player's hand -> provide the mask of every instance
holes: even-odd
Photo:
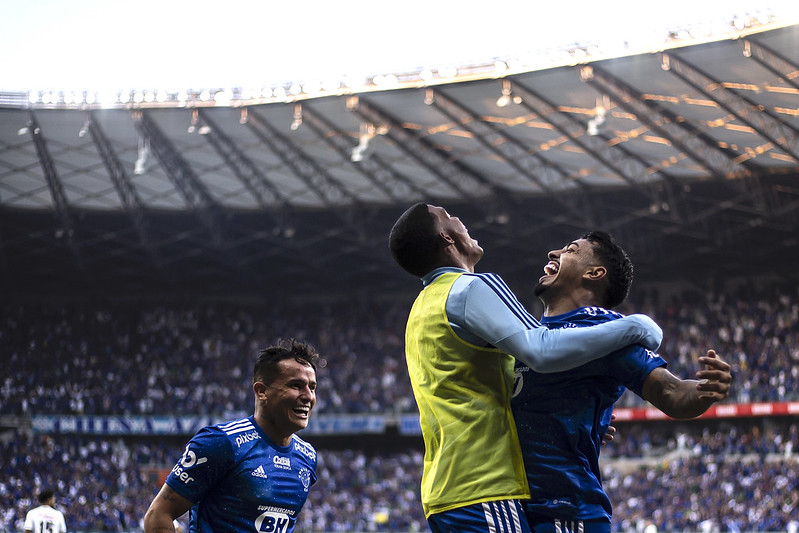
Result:
[[[697,372],[695,377],[700,381],[697,385],[700,398],[714,402],[721,401],[728,397],[732,381],[731,366],[720,358],[713,349],[708,351],[706,356],[699,357],[699,362],[704,365],[704,369]]]
[[[607,431],[603,436],[601,442],[601,446],[606,446],[610,442],[612,442],[614,438],[614,434],[616,433],[617,429],[613,426],[609,424]],[[616,415],[612,413],[611,418],[611,423],[616,420]]]

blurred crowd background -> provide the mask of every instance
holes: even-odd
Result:
[[[272,308],[263,305],[120,303],[7,303],[0,307],[0,420],[18,420],[41,414],[130,415],[209,415],[221,421],[252,413],[251,370],[258,350],[283,337],[295,337],[315,344],[323,358],[319,373],[318,401],[314,415],[361,413],[403,414],[416,412],[404,362],[402,334],[410,300],[387,303],[313,303]],[[799,421],[793,416],[734,419],[619,423],[619,435],[603,452],[604,483],[614,504],[614,531],[642,531],[653,524],[660,531],[796,531],[799,521]],[[22,531],[22,522],[41,487],[53,487],[70,531],[135,531],[159,484],[154,473],[177,462],[188,437],[103,437],[35,433],[17,423],[0,427],[0,531]],[[735,381],[728,403],[799,401],[799,288],[741,286],[716,292],[676,292],[666,296],[649,291],[621,311],[647,313],[658,321],[665,333],[661,352],[675,375],[691,378],[697,369],[696,358],[712,347],[733,366]],[[420,438],[385,434],[384,438],[305,436],[319,450],[319,479],[299,520],[298,531],[427,531],[418,495],[423,451]],[[629,392],[618,403],[624,407],[645,405]]]

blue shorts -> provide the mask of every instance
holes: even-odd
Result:
[[[428,517],[428,522],[433,533],[530,533],[530,529],[521,504],[518,500],[498,500],[489,502],[474,504],[439,513],[433,514]]]
[[[527,513],[527,517],[532,533],[611,533],[611,525],[610,521],[603,519],[578,520],[576,519],[560,519]]]

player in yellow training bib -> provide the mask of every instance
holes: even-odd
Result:
[[[425,448],[421,493],[423,507],[433,533],[530,532],[519,501],[529,498],[524,467],[510,404],[514,357],[539,372],[555,372],[573,368],[631,344],[642,344],[656,350],[663,335],[659,327],[645,315],[633,315],[600,325],[576,329],[548,330],[529,314],[500,277],[494,274],[474,274],[474,268],[484,251],[457,217],[451,217],[444,208],[420,203],[409,208],[396,222],[389,235],[389,247],[396,262],[409,273],[422,279],[423,287],[410,312],[405,335],[407,365],[419,413]]]

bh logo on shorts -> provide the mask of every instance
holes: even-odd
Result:
[[[267,533],[287,533],[290,522],[289,516],[283,513],[265,512],[256,518],[255,523],[256,531]]]

